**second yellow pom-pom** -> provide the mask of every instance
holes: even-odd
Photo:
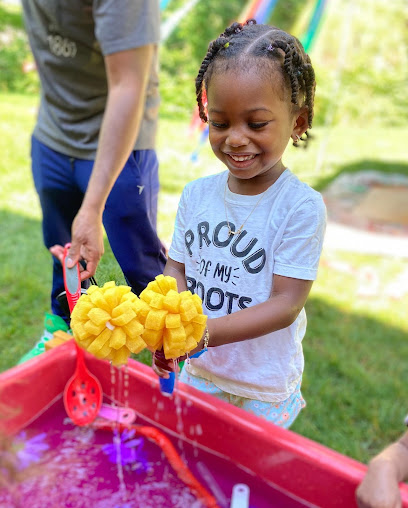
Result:
[[[193,295],[189,291],[177,292],[177,280],[170,276],[158,275],[146,288],[140,295],[140,300],[145,302],[144,315],[139,318],[144,321],[144,330],[142,337],[148,345],[151,350],[163,349],[166,359],[176,358],[184,355],[196,347],[206,329],[207,316],[203,314],[201,299],[197,295]]]

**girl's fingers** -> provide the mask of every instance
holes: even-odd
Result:
[[[174,364],[173,360],[167,360],[165,357],[163,350],[162,349],[160,350],[156,350],[154,354],[153,355],[153,363],[160,368],[168,372],[170,372],[174,371]]]
[[[162,378],[168,379],[170,376],[170,372],[159,367],[154,363],[153,363],[152,367],[155,374]]]
[[[163,371],[168,373],[174,371],[174,364],[172,360],[166,360],[166,359],[162,350],[158,351],[155,351],[153,355],[152,362],[153,365],[163,372]]]
[[[169,361],[157,359],[154,356],[154,365],[155,365],[160,368],[169,372],[173,371],[174,369],[172,360]]]

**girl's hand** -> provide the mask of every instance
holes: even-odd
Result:
[[[156,351],[152,353],[152,367],[155,373],[160,377],[167,379],[169,378],[169,373],[172,372],[178,371],[178,363],[171,359],[167,360],[162,349]],[[182,357],[178,360],[182,361],[186,357]]]
[[[172,359],[167,360],[164,354],[163,349],[154,351],[152,351],[152,367],[155,373],[160,377],[167,379],[169,378],[169,372],[178,372],[178,362],[186,360],[189,356],[190,358],[196,353],[202,351],[204,346],[204,342],[205,332],[203,336],[197,345],[195,349],[192,350],[187,354],[180,357],[176,360]]]
[[[202,337],[195,348],[189,352],[188,356],[191,358],[193,355],[203,350],[204,346],[204,338],[205,334],[204,333]]]

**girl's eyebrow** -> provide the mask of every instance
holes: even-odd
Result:
[[[253,108],[246,110],[244,110],[244,113],[251,113],[259,111],[264,111],[270,113],[272,113],[272,111],[267,108],[263,107],[255,107],[257,108]],[[224,111],[216,109],[217,108],[211,108],[207,111],[210,113],[224,113]]]

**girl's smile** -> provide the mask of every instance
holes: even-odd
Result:
[[[223,72],[214,71],[207,90],[208,102],[209,134],[210,144],[216,156],[226,165],[230,172],[230,184],[243,194],[255,194],[263,191],[277,179],[285,168],[281,160],[282,155],[292,134],[297,131],[300,113],[296,114],[289,97],[285,97],[285,93],[281,77],[278,72],[274,72],[275,80],[267,79],[264,73],[257,68]],[[272,65],[267,60],[264,65]]]
[[[242,169],[247,168],[251,165],[255,158],[258,154],[245,154],[230,152],[232,153],[226,152],[225,152],[227,156],[229,156],[232,160],[236,167]]]

